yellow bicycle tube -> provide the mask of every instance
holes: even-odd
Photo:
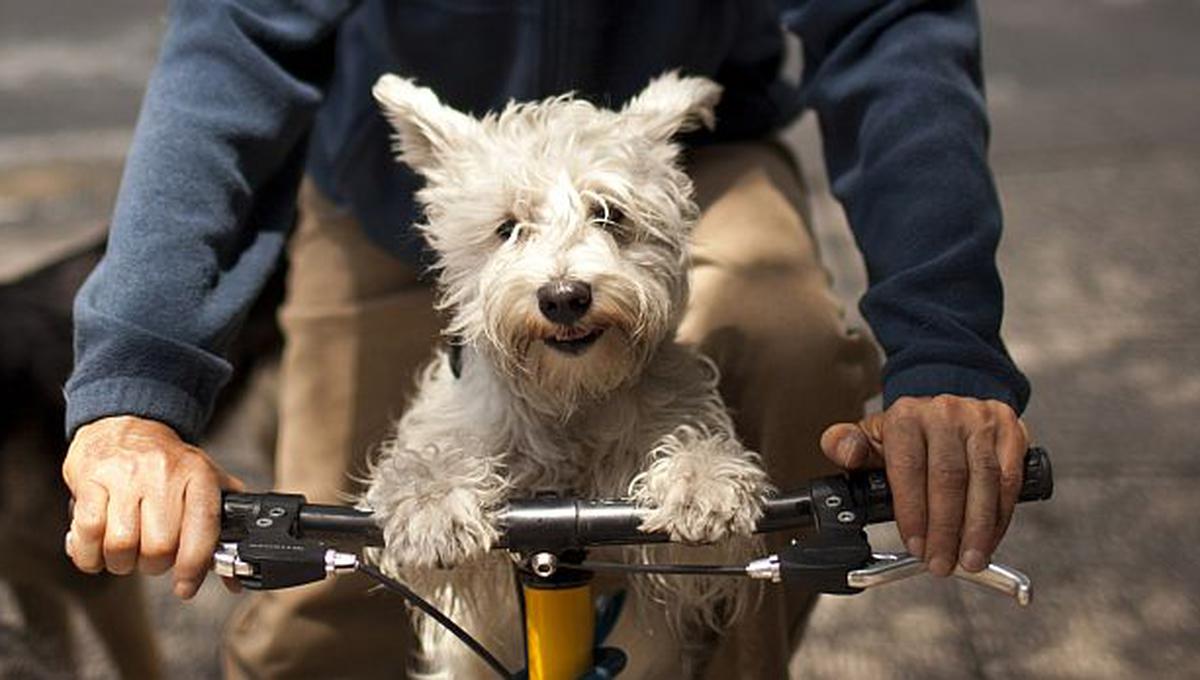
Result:
[[[529,680],[576,680],[592,668],[595,627],[595,612],[590,583],[584,582],[577,585],[540,587],[526,583],[522,585],[525,608],[527,659]]]

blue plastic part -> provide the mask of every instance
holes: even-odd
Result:
[[[600,648],[614,629],[622,611],[626,598],[627,592],[623,589],[609,595],[602,595],[596,598],[596,604],[595,647]]]

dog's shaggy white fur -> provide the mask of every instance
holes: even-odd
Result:
[[[487,553],[497,538],[494,517],[507,498],[545,491],[589,497],[630,496],[648,511],[643,527],[695,544],[750,534],[769,488],[757,456],[740,445],[717,389],[713,364],[673,339],[687,300],[687,241],[698,212],[673,136],[712,121],[720,87],[708,80],[669,73],[653,81],[618,112],[567,96],[508,107],[478,120],[442,104],[432,91],[390,74],[380,78],[373,92],[394,127],[397,155],[427,180],[418,196],[428,220],[420,226],[436,253],[441,305],[449,316],[448,335],[461,345],[461,373],[454,376],[449,353],[441,353],[421,375],[418,393],[373,467],[364,501],[381,519],[387,545],[374,556],[386,571],[406,578],[511,662],[520,659],[521,643],[508,558]],[[668,601],[674,620],[719,624],[737,605],[734,589],[709,582],[700,586],[662,579],[654,582],[658,596]],[[418,618],[424,652],[435,667],[455,677],[468,677],[475,663],[455,640]],[[569,303],[570,314],[554,313]]]

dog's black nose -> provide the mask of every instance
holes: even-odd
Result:
[[[543,315],[552,322],[564,325],[572,325],[586,314],[591,305],[592,297],[590,284],[575,280],[558,279],[540,287],[537,292],[539,308]]]

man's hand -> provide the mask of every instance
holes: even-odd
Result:
[[[242,490],[243,483],[223,471],[203,450],[184,443],[170,427],[155,421],[129,416],[104,418],[77,429],[63,466],[63,476],[75,500],[74,512],[65,550],[79,569],[93,574],[106,569],[113,574],[128,574],[135,570],[158,575],[174,566],[174,594],[185,600],[194,596],[205,577],[219,533],[219,506],[221,489]]]
[[[1006,530],[1020,492],[1028,433],[1014,411],[1004,402],[943,395],[936,397],[902,397],[884,412],[870,416],[856,424],[847,423],[832,425],[822,436],[821,445],[825,455],[842,468],[885,467],[893,495],[897,526],[909,552],[927,563],[930,572],[943,577],[953,572],[956,562],[972,573],[983,569]]]

